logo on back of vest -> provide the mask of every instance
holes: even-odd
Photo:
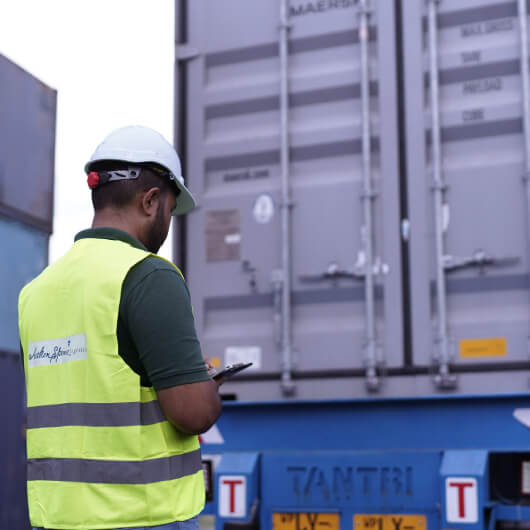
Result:
[[[71,361],[87,360],[86,334],[84,333],[61,338],[30,342],[28,348],[28,366],[31,367],[46,365],[60,364]]]

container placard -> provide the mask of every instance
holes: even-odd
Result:
[[[240,220],[240,214],[238,209],[232,209],[228,210],[217,210],[206,212],[206,262],[235,261],[240,260],[240,245],[241,241]]]
[[[491,338],[487,339],[471,339],[461,340],[459,344],[459,354],[461,358],[473,358],[496,357],[503,357],[507,355],[507,343],[506,338]]]

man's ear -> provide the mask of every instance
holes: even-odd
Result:
[[[160,188],[154,187],[143,193],[141,200],[141,206],[142,210],[146,216],[151,216],[155,215],[158,209],[158,205],[161,197]]]

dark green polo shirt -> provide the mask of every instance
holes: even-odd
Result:
[[[119,354],[132,370],[140,376],[142,386],[152,386],[157,390],[183,384],[204,381],[209,379],[196,333],[189,292],[185,282],[175,268],[163,259],[150,256],[134,266],[126,276],[122,288],[117,327],[117,334]],[[95,228],[85,230],[76,235],[75,240],[86,238],[99,238],[123,241],[138,249],[146,250],[143,244],[126,232],[112,228]]]

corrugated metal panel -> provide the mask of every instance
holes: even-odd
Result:
[[[44,233],[17,222],[0,218],[0,238],[3,246],[2,253],[8,258],[0,260],[0,291],[1,295],[0,312],[0,352],[19,352],[18,321],[17,309],[18,295],[23,286],[40,273],[47,264],[48,256],[48,235]]]
[[[2,139],[0,143],[0,215],[11,217],[51,233],[52,228],[56,102],[56,91],[48,87],[0,54],[0,131]]]
[[[428,9],[430,2],[408,0],[403,3],[405,45],[409,207],[411,226],[410,253],[414,363],[438,371],[445,357],[452,371],[477,371],[488,368],[491,374],[482,376],[483,391],[528,391],[528,378],[524,373],[499,375],[495,369],[528,369],[530,320],[528,203],[525,187],[525,138],[523,132],[523,94],[521,78],[521,36],[517,1],[444,0],[430,8],[436,10],[436,33],[429,24]],[[436,143],[436,104],[439,105],[442,184],[448,186],[441,191],[440,226],[443,260],[437,259],[434,185],[436,165],[433,148]],[[447,386],[460,391],[470,391],[469,375],[458,375],[456,381],[447,378]],[[433,51],[438,63],[438,85],[431,75],[429,50]],[[440,95],[431,103],[432,89],[438,86]],[[443,351],[444,334],[447,338],[447,351]],[[447,305],[445,326],[443,302]],[[434,46],[428,45],[432,33]]]
[[[402,366],[401,274],[398,181],[394,15],[392,2],[369,3],[376,9],[369,13],[368,77],[362,73],[359,3],[350,0],[338,2],[290,2],[288,49],[289,175],[291,184],[292,328],[294,354],[293,365],[298,397],[330,397],[365,393],[367,318],[364,280],[340,273],[364,267],[366,239],[374,240],[374,264],[382,263],[375,277],[375,368]],[[282,396],[279,379],[284,361],[282,357],[280,297],[274,293],[282,278],[282,170],[280,26],[280,2],[233,0],[217,3],[196,0],[188,3],[188,40],[201,54],[188,63],[188,179],[200,206],[188,219],[188,278],[195,308],[196,320],[205,353],[226,363],[250,355],[257,361],[253,383],[233,382],[223,387],[244,399],[263,399]],[[371,151],[371,170],[376,196],[367,200],[373,204],[374,233],[368,238],[361,200],[367,192],[363,182],[363,152]],[[369,94],[370,147],[363,150],[362,89],[364,79]],[[357,379],[332,379],[347,373],[356,373]]]
[[[447,391],[468,393],[527,391],[530,348],[529,212],[530,132],[525,136],[524,92],[521,71],[521,9],[530,10],[530,2],[509,0],[404,0],[400,2],[370,2],[369,74],[372,174],[377,194],[374,200],[374,257],[388,265],[388,273],[375,276],[376,337],[380,346],[377,371],[385,376],[380,395],[416,395]],[[285,366],[278,324],[282,313],[273,285],[282,285],[282,174],[280,12],[281,1],[249,3],[234,0],[215,7],[198,0],[188,6],[187,42],[199,54],[187,62],[187,143],[188,178],[201,206],[187,218],[188,276],[205,353],[224,362],[256,356],[261,367],[224,387],[242,400],[283,397],[277,380]],[[362,73],[360,23],[364,1],[316,2],[290,1],[288,60],[288,133],[292,198],[291,215],[293,371],[299,397],[315,398],[366,394],[363,377],[366,366],[367,310],[365,279],[346,277],[364,247],[363,182]],[[400,240],[400,206],[408,216],[406,244]],[[408,245],[405,257],[400,254],[401,244]]]

